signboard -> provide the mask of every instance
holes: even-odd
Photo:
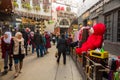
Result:
[[[69,25],[60,25],[60,28],[69,28]]]

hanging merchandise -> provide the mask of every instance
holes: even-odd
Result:
[[[120,74],[120,71],[119,73],[118,71],[114,73],[114,80],[120,80],[120,76],[119,78]]]
[[[91,56],[102,59],[108,58],[109,53],[106,51],[103,50],[105,49],[99,49],[101,50],[97,49],[95,50],[91,50],[90,52],[90,56]]]
[[[113,79],[114,75],[112,70],[111,70],[108,75],[108,80],[113,80],[114,78]]]
[[[116,71],[117,67],[116,63],[116,59],[113,58],[112,61],[111,68],[110,69],[114,71]]]

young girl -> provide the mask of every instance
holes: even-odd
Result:
[[[16,78],[19,74],[20,72],[21,74],[21,68],[22,70],[24,56],[25,52],[24,45],[24,40],[22,36],[22,33],[21,32],[17,32],[15,35],[14,41],[14,45],[13,49],[14,53],[13,55],[15,67],[15,71],[16,71],[15,76]]]

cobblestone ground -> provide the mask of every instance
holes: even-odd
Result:
[[[13,71],[9,71],[7,75],[1,77],[0,80],[82,80],[81,76],[78,71],[75,65],[70,56],[67,56],[67,62],[65,66],[63,63],[62,55],[61,58],[59,66],[56,62],[55,54],[56,50],[55,46],[52,46],[51,50],[50,48],[49,50],[49,54],[48,54],[43,57],[38,58],[36,57],[36,53],[32,54],[29,54],[24,60],[24,65],[22,71],[22,72],[18,77],[14,79],[14,73],[15,71],[13,66]]]

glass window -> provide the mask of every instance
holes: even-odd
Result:
[[[117,41],[120,42],[120,11],[118,11],[118,23],[117,36]]]
[[[110,40],[111,38],[111,21],[110,16],[112,15],[107,15],[106,17],[105,15],[105,19],[106,29],[105,38],[106,40]]]

